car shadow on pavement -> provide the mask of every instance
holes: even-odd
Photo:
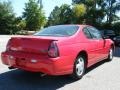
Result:
[[[41,78],[39,73],[26,72],[21,70],[16,70],[18,69],[10,71],[0,74],[0,90],[55,90],[60,88],[68,84],[75,82],[75,80],[74,80],[70,77],[68,75],[64,76],[66,75],[62,76],[47,76],[47,75],[43,77],[42,76]],[[103,62],[100,62],[94,65],[88,69],[87,68],[87,72],[84,74],[86,74],[96,68],[104,63],[105,63],[105,61],[101,61]]]
[[[115,50],[114,57],[120,57],[120,47],[116,47]]]
[[[55,90],[62,87],[67,84],[74,82],[70,77],[66,76],[47,76],[47,75],[43,77],[42,76],[41,78],[39,73],[35,73],[27,72],[19,70],[14,70],[0,74],[0,90]]]

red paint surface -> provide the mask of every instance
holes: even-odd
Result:
[[[51,75],[58,75],[71,74],[73,71],[73,66],[76,58],[81,51],[85,51],[87,53],[88,57],[88,62],[87,67],[88,67],[108,57],[109,49],[112,47],[110,46],[114,43],[109,39],[92,40],[88,39],[87,39],[82,30],[86,26],[84,25],[79,25],[80,28],[79,29],[73,36],[65,37],[53,37],[35,36],[26,36],[12,37],[7,46],[7,50],[1,54],[3,64],[17,68],[18,68],[29,71],[36,72],[40,72],[45,73]],[[55,58],[53,58],[49,57],[48,52],[49,45],[54,41],[56,43],[59,51],[59,56]],[[33,63],[32,64],[31,60],[37,60],[37,62]],[[11,60],[10,56],[14,56],[13,57]]]

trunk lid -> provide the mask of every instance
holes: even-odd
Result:
[[[33,37],[27,36],[29,37],[12,37],[10,41],[9,46],[11,51],[17,51],[31,53],[46,54],[48,53],[48,49],[52,41],[58,41],[56,39],[52,38],[51,39],[47,38],[38,37],[34,36]]]

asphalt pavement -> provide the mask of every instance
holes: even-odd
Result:
[[[27,72],[21,70],[15,69],[17,70],[10,70],[4,65],[3,65],[0,60],[0,90],[120,90],[120,48],[117,47],[115,52],[114,59],[110,62],[103,61],[98,63],[87,70],[86,74],[84,76],[81,80],[75,81],[68,76],[48,76],[40,77],[40,75],[39,73],[35,73]],[[7,42],[10,37],[11,36],[7,36],[3,35],[5,36],[0,36],[0,52],[4,51]]]

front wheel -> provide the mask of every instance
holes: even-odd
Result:
[[[113,57],[113,49],[112,47],[109,51],[109,54],[107,59],[108,61],[112,61]]]
[[[80,79],[81,79],[85,72],[85,57],[83,57],[82,55],[78,57],[75,62],[74,65],[72,76],[73,78],[77,80]]]

